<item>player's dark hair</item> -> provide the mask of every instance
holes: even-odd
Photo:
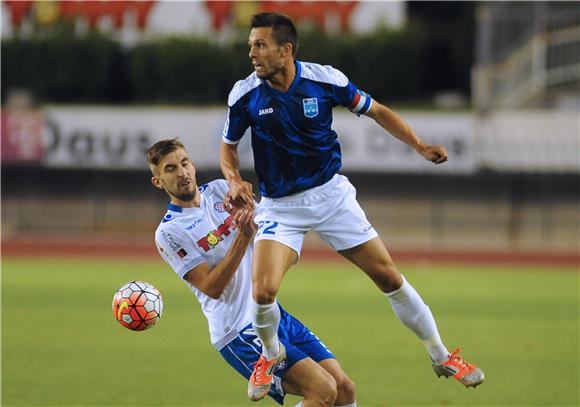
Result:
[[[278,13],[268,12],[264,12],[253,15],[251,20],[250,27],[252,28],[267,27],[272,27],[272,35],[276,41],[279,46],[289,42],[292,46],[292,55],[296,56],[299,44],[297,31],[292,21],[289,17]]]
[[[185,149],[184,145],[181,142],[177,137],[173,139],[168,139],[159,141],[149,148],[147,152],[147,162],[152,165],[157,166],[162,158],[178,149]]]

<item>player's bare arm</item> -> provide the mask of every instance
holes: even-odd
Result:
[[[239,158],[237,148],[237,144],[228,144],[222,141],[220,149],[220,164],[223,175],[229,184],[230,190],[225,199],[224,203],[228,208],[235,205],[244,207],[247,209],[252,209],[255,207],[254,200],[254,195],[252,191],[252,186],[249,182],[244,181],[239,172]]]
[[[211,270],[206,262],[197,266],[185,274],[184,279],[208,296],[214,299],[218,299],[228,285],[239,266],[246,251],[253,238],[256,228],[254,221],[254,212],[249,210],[239,210],[233,215],[233,219],[236,224],[238,231],[230,248],[222,260]]]
[[[383,128],[393,136],[410,146],[427,160],[436,164],[440,164],[446,162],[448,158],[447,149],[441,145],[427,145],[418,137],[410,126],[398,114],[387,107],[373,100],[370,110],[365,114],[372,118]]]

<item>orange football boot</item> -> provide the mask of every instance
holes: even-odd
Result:
[[[482,370],[466,361],[459,355],[460,349],[458,348],[449,355],[449,359],[439,364],[433,363],[432,365],[434,370],[438,377],[443,376],[447,378],[452,376],[465,386],[468,387],[475,387],[481,384],[484,380],[484,374]]]
[[[280,344],[280,351],[278,357],[269,360],[263,355],[261,355],[258,361],[255,365],[249,380],[247,393],[250,400],[255,401],[263,399],[269,393],[273,379],[273,374],[276,370],[277,366],[286,359],[286,353],[285,348],[281,342]]]

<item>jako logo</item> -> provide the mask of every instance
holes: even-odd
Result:
[[[259,115],[261,115],[270,114],[274,112],[274,109],[270,107],[271,108],[260,109],[259,111]]]

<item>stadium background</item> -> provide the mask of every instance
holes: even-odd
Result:
[[[165,196],[151,187],[143,153],[157,139],[178,136],[186,143],[198,167],[199,184],[219,176],[218,147],[227,94],[234,82],[250,73],[246,45],[248,16],[260,10],[279,10],[296,19],[302,39],[298,59],[332,65],[344,71],[355,84],[402,114],[425,140],[447,145],[451,162],[437,168],[428,165],[401,144],[382,135],[371,122],[337,109],[334,122],[344,149],[344,172],[357,188],[360,201],[403,271],[414,279],[444,328],[475,362],[494,373],[474,397],[433,381],[411,337],[390,316],[383,334],[384,306],[373,287],[313,236],[308,236],[302,263],[292,274],[281,294],[284,303],[328,342],[357,383],[363,405],[578,405],[578,276],[580,233],[579,189],[580,9],[577,2],[320,2],[2,1],[2,399],[4,405],[246,405],[242,382],[226,368],[208,346],[204,323],[193,299],[157,256],[151,236],[164,211]],[[129,279],[147,279],[160,288],[168,303],[163,324],[143,334],[122,333],[107,313],[113,291]],[[133,368],[155,377],[144,389],[140,380],[102,377]],[[241,148],[244,175],[254,181],[248,140]],[[376,353],[352,352],[351,344],[363,340]],[[222,395],[207,391],[206,380],[220,380]],[[157,368],[122,359],[124,353],[142,361],[145,354]],[[561,377],[545,382],[546,366],[562,371]],[[304,281],[328,288],[316,293],[304,287]],[[343,314],[356,334],[339,324]],[[191,393],[177,389],[185,383],[194,387]],[[413,379],[425,374],[426,385]],[[378,338],[363,335],[371,328]]]

